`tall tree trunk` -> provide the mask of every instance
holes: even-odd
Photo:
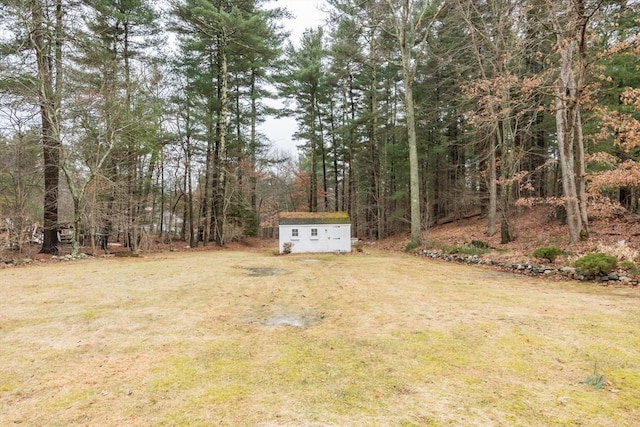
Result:
[[[313,88],[312,99],[310,104],[311,114],[310,141],[311,145],[310,149],[311,163],[311,169],[309,191],[309,212],[318,212],[317,187],[317,151],[316,147],[317,143],[316,117],[317,111],[316,106],[317,88]]]
[[[587,177],[583,132],[582,128],[581,115],[579,109],[576,113],[576,151],[577,171],[577,175],[576,177],[580,214],[582,225],[582,233],[585,238],[589,236],[588,227],[587,196],[586,189],[586,175]]]
[[[418,65],[426,50],[426,43],[431,27],[435,21],[444,3],[441,2],[428,24],[424,19],[434,4],[419,1],[405,0],[398,2],[391,0],[386,0],[392,15],[393,26],[390,30],[397,42],[401,57],[401,70],[403,78],[409,155],[411,229],[411,245],[418,246],[422,244],[422,225],[421,208],[420,185],[415,113],[413,90]],[[422,45],[421,49],[417,49],[418,45]],[[426,224],[429,218],[425,218]]]
[[[496,141],[497,135],[494,134],[489,137],[489,158],[488,171],[489,169],[488,183],[489,203],[487,215],[487,236],[493,236],[496,232],[497,202],[497,169],[496,152],[497,146]]]
[[[125,246],[129,247],[134,252],[138,250],[138,235],[139,237],[138,216],[139,212],[142,207],[138,203],[137,186],[137,181],[138,151],[136,147],[137,142],[132,139],[130,135],[125,136],[127,144],[126,162],[127,168],[127,222],[125,240]],[[124,64],[125,94],[124,107],[127,113],[127,120],[132,120],[132,92],[131,75],[130,26],[126,19],[123,23],[123,52],[122,52]]]
[[[377,57],[379,54],[376,43],[375,26],[369,30],[369,43],[371,76],[369,82],[369,103],[368,108],[371,115],[369,134],[370,177],[370,192],[371,194],[370,209],[373,224],[369,225],[370,233],[372,237],[380,239],[382,235],[381,231],[383,226],[382,209],[382,199],[380,178],[382,174],[380,167],[379,151],[378,110],[378,79],[377,72],[378,64]]]
[[[575,175],[575,159],[573,142],[575,137],[575,119],[571,117],[573,112],[568,101],[575,96],[575,80],[572,67],[573,61],[573,41],[569,39],[559,40],[561,60],[560,73],[556,85],[555,93],[556,97],[555,103],[557,139],[561,170],[563,192],[567,217],[570,244],[575,244],[581,240],[582,220],[580,212],[578,192]]]
[[[586,16],[584,0],[576,0],[552,4],[552,26],[557,35],[557,50],[560,56],[559,71],[555,86],[555,96],[556,128],[562,180],[570,243],[573,244],[588,237],[588,224],[586,200],[586,178],[584,144],[581,117],[581,104],[585,81],[586,67],[586,34],[588,21],[595,11]],[[575,49],[577,45],[579,51],[577,76],[575,68]],[[565,18],[568,22],[560,22],[560,18]]]
[[[217,245],[222,246],[225,242],[225,229],[227,208],[229,201],[227,200],[226,153],[226,142],[228,130],[227,120],[229,115],[228,74],[228,66],[226,48],[226,41],[223,41],[223,45],[220,54],[220,110],[218,128],[219,129],[218,138],[219,143],[217,151],[218,155],[217,162],[218,171],[217,178],[217,193],[215,197],[217,201],[215,212],[215,226],[216,232],[215,239]]]
[[[250,201],[251,209],[259,225],[259,215],[257,201],[257,160],[258,150],[257,133],[256,129],[257,125],[257,107],[256,105],[258,96],[256,86],[256,70],[252,68],[251,75],[250,89],[251,107],[251,122],[249,147],[250,155],[250,176],[249,181]]]
[[[353,76],[349,74],[348,99],[348,106],[344,106],[349,113],[348,156],[349,189],[348,187],[348,205],[353,225],[352,229],[358,230],[359,220],[358,211],[359,207],[357,194],[358,182],[356,171],[355,151],[356,135],[354,128],[357,108],[355,100],[355,93]]]
[[[40,0],[31,2],[32,28],[30,36],[30,43],[36,55],[38,80],[38,95],[40,107],[41,128],[44,168],[44,215],[43,220],[44,236],[41,253],[56,253],[58,249],[58,201],[60,162],[60,105],[62,70],[61,56],[62,30],[62,8],[60,0],[56,1],[56,18],[55,31],[52,35],[45,15],[44,7]],[[55,49],[55,58],[51,58],[51,49]],[[53,39],[55,43],[53,47],[48,43]],[[55,80],[53,74],[55,69]]]
[[[338,163],[338,150],[336,134],[335,123],[335,108],[333,98],[330,98],[330,125],[331,145],[333,157],[333,166],[334,178],[333,182],[334,200],[333,211],[339,211],[339,198],[340,194],[339,185],[339,177],[340,173]]]
[[[511,205],[512,179],[514,175],[514,145],[515,133],[512,127],[510,118],[505,118],[500,124],[499,138],[501,163],[500,168],[500,200],[501,222],[501,243],[505,244],[514,240],[513,232],[510,221],[511,213]]]
[[[581,113],[582,94],[585,84],[587,69],[587,27],[589,18],[586,13],[585,0],[576,0],[575,5],[580,25],[578,44],[579,56],[578,73],[576,81],[575,110],[576,145],[577,175],[577,184],[580,214],[582,225],[581,231],[585,238],[589,236],[588,227],[587,198],[586,189],[586,164],[584,142]]]
[[[322,174],[323,192],[323,203],[324,201],[323,211],[329,211],[328,190],[327,158],[327,151],[325,146],[324,137],[324,125],[322,119],[321,111],[318,99],[316,96],[316,114],[318,125],[318,136],[320,149],[321,159]]]
[[[206,136],[207,140],[204,192],[202,200],[200,217],[204,220],[202,224],[199,224],[198,233],[201,237],[203,241],[203,245],[207,246],[209,241],[211,240],[210,236],[213,223],[213,208],[215,173],[215,164],[216,160],[215,149],[216,145],[215,141],[214,118],[216,113],[213,95],[209,93],[207,103],[207,127]],[[212,50],[208,54],[208,69],[211,75],[214,75],[215,63]]]
[[[192,248],[198,246],[196,232],[197,229],[195,220],[192,181],[193,177],[192,172],[192,160],[191,139],[190,130],[187,131],[185,146],[185,179],[187,211],[188,222],[189,246]],[[190,124],[187,122],[187,129],[190,129]]]
[[[411,242],[414,246],[418,246],[422,244],[422,237],[420,199],[420,187],[417,142],[417,138],[415,126],[415,113],[413,97],[412,83],[405,78],[405,101],[408,137],[409,153],[410,187],[411,234]]]

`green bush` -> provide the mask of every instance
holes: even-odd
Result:
[[[574,266],[579,273],[591,276],[600,276],[607,275],[613,271],[617,266],[618,261],[616,257],[604,253],[594,252],[595,253],[590,253],[578,259],[574,262]]]
[[[465,243],[464,245],[458,246],[451,246],[444,249],[444,252],[451,254],[476,255],[482,255],[488,253],[490,249],[484,248],[480,248],[470,244]]]
[[[547,260],[550,262],[554,262],[557,257],[565,254],[563,250],[555,246],[551,246],[547,247],[540,247],[534,250],[533,255],[535,258]]]
[[[421,246],[417,243],[413,241],[409,241],[406,245],[405,247],[405,251],[409,252],[414,250],[420,247]]]
[[[620,268],[621,268],[625,270],[631,270],[637,267],[636,266],[633,262],[626,260],[624,260],[619,263]]]
[[[489,248],[489,244],[487,242],[479,240],[472,240],[471,242],[471,246],[481,249],[487,249]]]
[[[630,274],[636,276],[640,274],[640,267],[633,262],[626,260],[620,262],[619,267],[621,268]]]

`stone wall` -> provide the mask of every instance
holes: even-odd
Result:
[[[448,254],[438,251],[432,250],[423,250],[417,253],[419,256],[470,265],[484,265],[494,267],[504,271],[508,271],[529,276],[542,276],[555,277],[560,276],[568,279],[584,281],[597,281],[603,283],[613,282],[626,285],[637,286],[639,283],[638,279],[628,275],[623,271],[617,271],[612,273],[607,276],[597,277],[583,275],[576,271],[574,267],[561,266],[560,267],[530,264],[521,264],[505,263],[491,259],[476,255]]]

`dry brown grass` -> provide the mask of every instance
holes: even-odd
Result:
[[[605,426],[640,425],[640,295],[638,289],[602,287],[591,283],[550,282],[507,275],[489,270],[439,263],[405,255],[368,251],[363,254],[274,256],[272,250],[258,250],[160,254],[136,259],[101,259],[0,270],[0,425],[176,425],[341,426],[556,425]],[[601,391],[581,382],[593,373],[595,365],[608,382]]]

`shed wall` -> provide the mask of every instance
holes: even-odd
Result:
[[[326,252],[351,252],[351,224],[313,224],[281,225],[279,226],[279,252],[283,254],[285,243],[291,243],[291,253]]]

